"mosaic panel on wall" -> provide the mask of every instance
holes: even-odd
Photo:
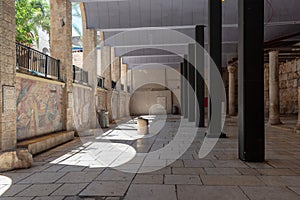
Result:
[[[17,113],[17,139],[21,140],[38,136],[45,134],[62,130],[62,85],[53,84],[36,80],[32,80],[23,78],[17,78],[16,81]]]

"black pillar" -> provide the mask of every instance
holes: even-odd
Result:
[[[186,55],[184,56],[183,69],[184,80],[183,83],[183,95],[184,101],[183,105],[184,109],[184,113],[183,114],[184,118],[188,118],[188,66],[187,57]]]
[[[222,0],[209,0],[209,18],[208,22],[209,26],[208,32],[209,39],[208,43],[209,47],[209,52],[211,59],[209,66],[209,92],[210,96],[215,96],[213,97],[219,96],[218,100],[212,106],[211,100],[209,100],[209,104],[208,115],[209,122],[211,122],[212,111],[216,114],[215,119],[213,125],[209,126],[208,133],[208,137],[218,137],[221,135],[222,105],[222,101],[224,94],[220,94],[220,85],[216,84],[216,82],[213,77],[217,76],[211,72],[213,72],[212,68],[215,64],[219,71],[219,73],[221,72],[222,58]]]
[[[201,74],[205,75],[204,74],[204,26],[196,26],[195,32],[196,44],[196,71],[196,95],[198,103],[199,109],[199,110],[196,114],[196,126],[201,127],[205,127],[205,116],[204,99],[205,93],[204,82],[204,78]]]
[[[185,99],[184,94],[184,63],[182,63],[184,62],[180,63],[180,76],[181,74],[180,79],[180,98],[181,112],[181,116],[184,116],[184,106],[185,102],[184,104]]]
[[[188,121],[191,122],[195,122],[195,105],[196,101],[195,96],[195,67],[193,66],[195,63],[195,44],[188,44],[188,84],[189,82],[188,91]]]
[[[238,0],[239,16],[239,49],[238,53],[239,57],[238,76],[238,93],[239,117],[238,121],[239,133],[239,159],[246,161],[260,162],[264,161],[265,153],[264,124],[264,52],[263,48],[264,38],[264,1],[258,0]]]

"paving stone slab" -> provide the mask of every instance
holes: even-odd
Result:
[[[23,184],[23,183],[27,184],[29,183],[33,184],[38,183],[53,183],[59,179],[63,176],[65,175],[65,173],[51,172],[38,172],[31,175],[19,182]]]
[[[262,181],[255,176],[250,176],[226,175],[221,175],[223,176],[217,175],[200,175],[202,181],[204,185],[227,186],[249,185],[252,186],[264,185]]]
[[[202,168],[207,167],[215,167],[212,162],[213,161],[207,160],[184,160],[184,166],[187,167],[204,167]]]
[[[54,196],[75,196],[79,194],[88,184],[89,183],[75,183],[73,184],[67,183],[58,188],[55,192],[50,195]]]
[[[94,197],[113,196],[124,196],[130,184],[130,182],[126,181],[127,182],[121,181],[94,181],[88,185],[79,195],[79,196],[86,197]]]
[[[124,172],[111,169],[107,168],[109,169],[104,170],[95,180],[104,180],[121,181],[131,181],[135,175],[136,174],[130,173],[126,173]]]
[[[299,196],[295,193],[284,187],[264,187],[266,186],[254,187],[242,186],[241,188],[250,199],[261,200],[274,200],[293,199],[300,199],[300,196]]]
[[[13,196],[22,191],[30,186],[30,184],[14,184],[16,185],[12,185],[2,196],[7,196],[5,197]]]
[[[48,196],[53,192],[59,187],[62,185],[60,184],[34,184],[32,185],[21,192],[17,194],[17,196],[22,197],[28,197],[33,196],[31,197],[38,196]]]
[[[225,199],[236,200],[248,200],[248,199],[238,187],[234,186],[205,186],[185,185],[177,185],[178,200],[196,200],[200,199],[211,200]]]
[[[197,175],[165,175],[164,180],[164,184],[188,184],[201,185],[202,183],[199,176]]]
[[[94,180],[99,174],[98,172],[69,172],[66,174],[57,181],[59,183],[88,183]]]
[[[137,174],[134,179],[133,182],[133,183],[138,184],[163,184],[163,175],[153,175],[141,174]]]
[[[234,168],[204,168],[204,169],[206,173],[206,174],[211,175],[240,175],[240,172],[238,171]]]
[[[172,167],[172,174],[176,174],[181,175],[179,174],[185,175],[183,174],[196,175],[205,174],[205,172],[203,168],[178,168],[174,167],[173,169]]]
[[[131,184],[131,185],[125,197],[125,200],[142,200],[140,199],[147,200],[177,200],[176,194],[175,187],[174,185],[161,185],[143,184]]]

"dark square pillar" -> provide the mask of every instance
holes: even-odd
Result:
[[[260,162],[264,161],[265,150],[264,129],[264,53],[263,49],[264,37],[264,1],[258,0],[239,0],[239,48],[238,85],[239,121],[238,119],[239,135],[239,159],[246,161]]]
[[[217,74],[213,73],[221,73],[222,55],[222,0],[209,0],[209,24],[208,29],[209,35],[208,33],[209,39],[209,52],[211,59],[209,63],[209,74],[208,72],[209,92],[210,98],[214,97],[214,99],[217,99],[212,106],[211,99],[209,101],[208,117],[210,124],[211,122],[212,113],[215,113],[214,122],[209,126],[208,133],[208,137],[216,138],[221,136],[222,126],[221,128],[222,116],[222,101],[224,94],[220,93],[220,87],[221,89],[220,83],[216,81]],[[212,68],[216,66],[218,70],[217,72]]]
[[[185,54],[184,58],[183,67],[183,79],[184,77],[183,86],[183,109],[184,107],[183,112],[184,110],[183,114],[184,118],[188,118],[188,66],[187,57]]]
[[[195,90],[198,104],[199,108],[196,113],[196,126],[201,127],[205,127],[205,117],[204,98],[205,94],[204,79],[204,26],[201,26],[197,25],[195,29],[196,47],[196,61],[195,59],[196,65],[196,88]],[[202,76],[201,74],[203,74],[203,78]]]
[[[180,79],[180,98],[181,112],[181,116],[184,116],[184,106],[185,102],[183,101],[185,101],[184,92],[184,63],[182,63],[184,62],[180,63],[180,76],[181,74]]]
[[[188,85],[189,83],[188,90],[188,121],[191,122],[195,122],[195,105],[196,101],[195,90],[195,71],[196,71],[194,66],[195,60],[195,44],[189,44],[188,47]]]

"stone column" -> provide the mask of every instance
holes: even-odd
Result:
[[[125,85],[124,86],[124,90],[127,94],[127,77],[128,65],[126,64],[121,63],[121,84]]]
[[[110,123],[112,120],[112,118],[111,102],[112,92],[112,87],[111,80],[112,80],[111,73],[111,47],[109,46],[104,46],[104,38],[103,33],[100,33],[100,38],[102,38],[101,43],[101,71],[102,75],[100,76],[104,77],[104,86],[107,90],[107,99],[106,110],[110,113],[108,114],[109,118]]]
[[[90,109],[89,116],[84,116],[89,118],[92,123],[90,124],[91,128],[96,128],[97,122],[96,110],[97,94],[97,50],[96,52],[97,44],[97,33],[95,29],[87,29],[86,18],[85,12],[84,5],[83,3],[80,3],[80,7],[82,16],[82,30],[83,36],[82,34],[83,52],[83,69],[87,71],[88,71],[88,80],[89,84],[92,88],[91,96]]]
[[[296,127],[296,133],[300,134],[300,86],[298,86],[298,121]]]
[[[111,48],[111,71],[112,81],[113,81],[117,83],[116,88],[118,90],[120,90],[120,83],[121,85],[120,78],[120,71],[121,59],[119,57],[115,57],[115,49],[113,48]]]
[[[51,56],[55,58],[60,60],[60,73],[61,79],[65,81],[66,85],[65,84],[63,95],[64,109],[62,114],[64,119],[64,129],[69,130],[74,130],[73,109],[73,80],[72,57],[72,6],[69,0],[50,0],[50,34],[50,50]]]
[[[280,108],[279,99],[279,72],[278,55],[278,51],[272,51],[270,52],[269,53],[269,101],[270,99],[269,108],[269,124],[273,125],[280,124],[281,124],[280,117],[280,111],[279,106]]]
[[[0,1],[0,53],[0,84],[1,82],[0,92],[0,151],[11,149],[15,149],[17,140],[16,129],[16,91],[15,87],[16,77],[16,49],[15,38],[16,34],[15,17],[15,0],[6,0],[4,1]]]
[[[229,101],[229,115],[231,116],[235,116],[236,114],[236,88],[235,81],[236,67],[231,65],[226,69],[228,69],[229,77],[229,89],[228,93]]]

